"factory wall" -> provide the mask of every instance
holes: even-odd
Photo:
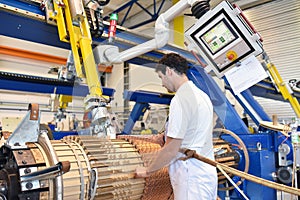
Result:
[[[264,48],[271,60],[278,70],[282,78],[285,82],[287,84],[290,79],[300,79],[300,58],[299,54],[300,50],[300,0],[276,0],[244,11],[244,13],[260,34],[262,35]],[[295,114],[289,103],[282,102],[263,98],[256,98],[258,101],[269,115],[277,114],[280,119],[289,120],[296,115]]]
[[[158,92],[166,93],[167,92],[165,88],[162,87],[161,78],[160,80],[154,68],[150,68],[148,67],[131,64],[130,67],[130,81],[129,85],[131,90],[142,90]]]
[[[114,99],[112,100],[111,105],[115,110],[123,110],[121,109],[124,105],[123,97],[124,83],[124,73],[123,64],[116,64],[113,66],[112,73],[108,74],[106,74],[106,87],[112,88],[115,89]]]

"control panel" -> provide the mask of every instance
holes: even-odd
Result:
[[[226,71],[234,67],[236,63],[246,58],[251,55],[258,55],[263,52],[262,44],[260,40],[261,39],[259,35],[244,16],[238,7],[233,7],[228,1],[224,1],[212,10],[209,11],[198,20],[191,28],[186,31],[185,36],[197,50],[218,77],[222,77]]]

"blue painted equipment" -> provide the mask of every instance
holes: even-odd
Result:
[[[142,116],[143,116],[146,110],[149,109],[149,103],[162,104],[170,104],[173,95],[159,93],[144,91],[133,91],[135,92],[129,91],[125,91],[123,97],[127,100],[136,102],[125,125],[124,130],[121,132],[124,134],[130,134],[133,127],[136,121]]]

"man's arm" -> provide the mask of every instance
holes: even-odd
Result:
[[[136,170],[136,177],[147,177],[152,173],[170,164],[170,162],[174,159],[178,152],[180,148],[182,141],[182,139],[179,139],[168,137],[166,143],[162,149],[158,151],[158,152],[153,160],[153,162],[147,168],[145,167],[138,167]]]
[[[164,146],[165,142],[164,136],[165,138],[164,132],[153,136],[152,138],[153,142],[157,143],[158,144],[162,147]]]

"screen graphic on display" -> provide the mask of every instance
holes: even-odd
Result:
[[[216,53],[224,47],[229,44],[237,38],[236,34],[233,33],[227,24],[224,20],[222,20],[214,26],[200,37],[200,38],[204,44],[205,44],[212,54],[214,54]]]

